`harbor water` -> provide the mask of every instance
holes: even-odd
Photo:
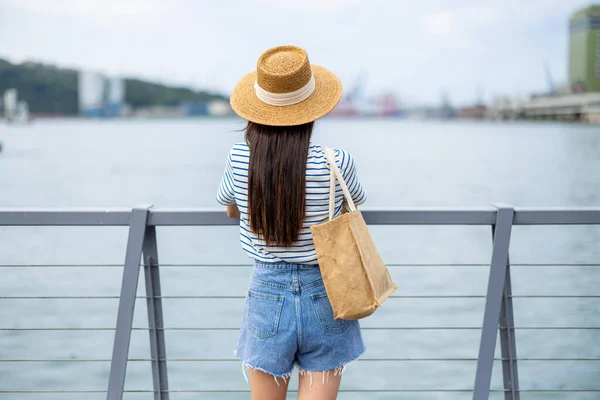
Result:
[[[600,206],[600,133],[596,127],[569,124],[430,122],[330,118],[317,123],[313,142],[349,150],[356,159],[358,172],[369,197],[364,209],[395,209],[413,207],[473,207],[498,202],[519,206]],[[106,390],[119,294],[128,229],[116,227],[0,227],[0,399],[104,399],[105,393],[1,393],[15,390]],[[119,208],[151,203],[157,207],[221,209],[214,199],[230,145],[242,139],[244,124],[236,119],[105,121],[97,120],[37,121],[28,126],[0,126],[0,207]],[[349,366],[342,381],[342,390],[397,390],[401,392],[341,393],[339,399],[469,399],[474,377],[481,325],[492,241],[489,227],[386,226],[370,228],[402,296],[447,296],[443,298],[394,298],[362,323],[362,327],[417,328],[471,328],[363,330],[367,350],[363,359]],[[514,299],[516,327],[600,327],[600,302],[597,296],[600,266],[600,226],[524,227],[514,227],[510,253],[513,266],[513,295],[524,296]],[[163,296],[245,296],[250,272],[250,261],[241,251],[236,227],[172,227],[157,229]],[[600,358],[600,329],[518,329],[516,335],[521,389],[575,389],[600,390],[600,361],[575,361],[584,358]],[[236,330],[167,330],[166,336],[170,386],[171,390],[247,390],[240,363],[231,355],[237,338]],[[164,298],[164,326],[180,328],[238,328],[244,299]],[[126,384],[126,390],[152,390],[148,331],[133,330]],[[542,393],[522,392],[521,399],[598,399],[600,392]],[[170,399],[247,399],[248,393],[173,392]],[[133,327],[147,328],[146,300],[138,299]],[[494,365],[493,389],[502,389],[501,362]],[[37,296],[106,297],[75,299],[5,298]],[[125,393],[125,399],[151,399],[152,393]],[[77,328],[73,330],[29,330],[25,328]],[[144,296],[143,279],[137,293]],[[495,391],[491,398],[505,398]],[[543,296],[584,296],[551,298]]]

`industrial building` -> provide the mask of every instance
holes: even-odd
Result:
[[[572,90],[575,92],[600,92],[600,5],[594,5],[577,12],[571,17],[570,24],[569,59],[569,78]]]

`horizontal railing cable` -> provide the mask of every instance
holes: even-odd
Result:
[[[20,300],[43,299],[57,299],[64,300],[83,299],[119,299],[119,296],[0,296],[0,300]],[[388,298],[405,299],[467,299],[469,298],[482,299],[486,297],[483,295],[403,295],[393,295]],[[221,300],[232,299],[245,299],[245,296],[237,295],[204,295],[190,295],[188,296],[156,296],[152,298],[161,299],[217,299]],[[149,297],[143,296],[137,296],[136,299],[146,299]],[[595,297],[600,297],[600,296],[592,296]]]
[[[123,264],[0,264],[0,268],[123,268]],[[489,263],[405,263],[401,264],[395,263],[385,265],[388,267],[397,268],[428,267],[448,267],[452,268],[465,267],[489,267]],[[161,263],[159,267],[173,268],[253,268],[253,264],[163,264]],[[511,263],[510,267],[600,267],[599,263]]]
[[[457,358],[358,358],[355,362],[467,362],[473,362],[477,361],[477,357],[465,358]],[[112,359],[74,359],[71,358],[67,359],[0,359],[0,363],[72,363],[95,362],[110,362]],[[239,362],[240,360],[236,358],[168,358],[166,359],[158,359],[159,361],[178,362]],[[600,358],[538,358],[525,357],[513,359],[519,361],[541,361],[545,362],[566,361],[575,361],[582,362],[587,361],[596,362],[600,362]],[[135,362],[145,362],[156,361],[156,359],[148,358],[129,358],[128,361]],[[494,358],[494,361],[508,361],[508,358]]]
[[[418,389],[340,389],[339,392],[344,393],[468,393],[473,392],[473,389]],[[48,394],[59,393],[64,394],[87,393],[106,393],[108,390],[42,390],[4,390],[0,389],[0,393],[13,394],[25,393],[36,394]],[[162,390],[163,393],[250,393],[250,389],[170,389],[168,390]],[[518,392],[533,393],[600,393],[600,389],[519,389]],[[153,393],[156,391],[149,389],[125,389],[123,393]],[[502,389],[490,389],[490,392],[508,392],[508,390]],[[287,392],[297,393],[298,390],[291,389]]]
[[[102,299],[119,299],[119,296],[85,296],[79,295],[77,296],[0,296],[0,300],[33,300],[37,299],[58,300],[75,300]],[[486,295],[392,295],[388,298],[395,299],[484,299]],[[224,299],[244,299],[247,297],[240,295],[183,295],[181,296],[155,296],[154,299]],[[571,299],[600,298],[600,295],[513,295],[508,298],[549,299]],[[136,296],[137,299],[149,299],[145,296]]]
[[[116,329],[113,327],[92,327],[88,328],[74,327],[34,327],[16,328],[0,327],[0,331],[110,331]],[[386,330],[481,330],[481,327],[477,327],[473,326],[469,327],[459,326],[454,327],[448,326],[433,326],[425,327],[421,326],[409,327],[373,327],[363,326],[360,330],[377,330],[375,331]],[[554,327],[548,326],[523,326],[510,328],[516,330],[600,330],[600,326],[558,326]],[[167,327],[163,328],[157,328],[157,330],[172,331],[239,331],[240,327]],[[139,327],[135,327],[131,330],[138,331],[148,331],[150,328]]]

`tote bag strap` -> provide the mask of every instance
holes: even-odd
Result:
[[[329,220],[332,220],[334,215],[336,179],[339,182],[345,196],[346,201],[349,207],[350,211],[355,211],[356,207],[347,186],[336,162],[334,152],[331,148],[323,147],[324,153],[330,168],[330,182],[329,205]]]

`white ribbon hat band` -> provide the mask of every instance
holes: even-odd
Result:
[[[301,88],[293,92],[285,93],[272,93],[260,87],[256,81],[254,86],[257,97],[264,103],[275,106],[287,106],[299,103],[308,98],[312,94],[315,89],[315,82],[314,75],[311,75],[311,77],[307,84]]]

